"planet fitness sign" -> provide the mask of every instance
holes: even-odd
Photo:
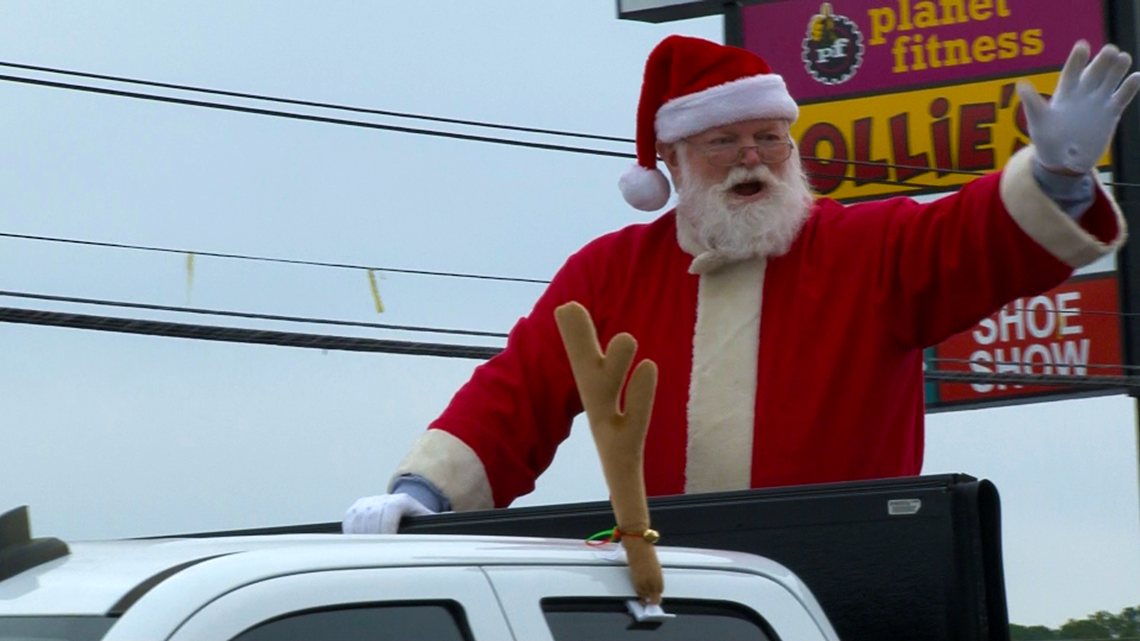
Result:
[[[1015,77],[1026,73],[1061,68],[1074,42],[1084,37],[1096,51],[1103,43],[1103,17],[1099,0],[780,0],[743,8],[744,47],[762,56],[784,78],[793,97],[803,105],[857,94],[898,92],[921,86],[943,85],[994,77]]]
[[[1094,0],[783,0],[743,9],[745,46],[765,58],[786,80],[790,92],[801,103],[801,118],[792,129],[817,192],[843,201],[954,190],[973,178],[967,173],[998,171],[1015,151],[1029,142],[1026,123],[1014,86],[1016,79],[1029,78],[1043,94],[1053,91],[1058,73],[1075,41],[1084,38],[1096,49],[1103,43],[1102,11]]]

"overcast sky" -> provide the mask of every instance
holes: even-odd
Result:
[[[0,232],[403,268],[548,279],[570,253],[601,233],[651,217],[624,205],[615,183],[628,161],[160,104],[0,81]],[[36,534],[82,539],[338,520],[355,497],[380,492],[398,459],[476,366],[473,361],[329,352],[7,325],[0,326],[1,509],[29,503]],[[644,56],[669,32],[721,39],[719,18],[655,25],[617,21],[613,0],[506,0],[354,3],[248,2],[61,2],[0,0],[0,60],[420,114],[631,137]],[[1140,535],[1135,406],[1131,398],[1107,397],[930,416],[925,473],[964,472],[994,481],[1001,492],[1008,601],[1013,622],[1054,626],[1089,613],[1140,604]],[[377,315],[365,272],[198,257],[189,286],[185,256],[0,239],[1,290],[402,324],[505,332],[542,291],[538,285],[448,279],[387,273],[378,283],[387,311]],[[577,429],[525,505],[605,499],[605,489],[587,430]],[[230,325],[456,343],[455,337],[224,320]],[[0,305],[210,323],[170,314],[127,312],[0,297]],[[353,114],[352,119],[496,135],[486,131]],[[624,145],[569,140],[571,144],[628,151]],[[59,79],[0,67],[0,74]]]

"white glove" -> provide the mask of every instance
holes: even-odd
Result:
[[[421,516],[435,513],[410,496],[402,493],[396,493],[359,498],[347,511],[341,524],[344,534],[393,534],[398,532],[401,519],[405,516]]]
[[[1090,172],[1108,147],[1122,113],[1140,88],[1140,72],[1125,77],[1131,65],[1131,56],[1110,44],[1103,47],[1091,64],[1086,67],[1090,53],[1088,42],[1081,40],[1076,43],[1060,74],[1054,95],[1047,103],[1029,81],[1018,82],[1017,89],[1025,109],[1030,137],[1036,148],[1037,158],[1045,169],[1057,173],[1080,175]]]

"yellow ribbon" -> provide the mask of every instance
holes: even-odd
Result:
[[[384,313],[384,307],[380,295],[376,280],[374,270],[367,270],[369,282],[377,313]]]
[[[187,253],[186,268],[187,273],[186,292],[186,301],[189,305],[191,301],[191,297],[194,269],[194,252]]]

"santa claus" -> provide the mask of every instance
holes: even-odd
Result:
[[[970,327],[1015,298],[1035,295],[1060,284],[1077,268],[1117,249],[1125,238],[1123,215],[1092,172],[1140,83],[1129,56],[1108,45],[1090,63],[1087,43],[1076,44],[1048,103],[1026,82],[1018,86],[1034,144],[1019,151],[999,174],[979,178],[953,195],[925,205],[903,198],[846,206],[828,199],[814,199],[788,131],[799,111],[781,79],[755,54],[699,39],[673,36],[660,43],[649,56],[637,116],[637,163],[619,181],[625,199],[640,210],[658,210],[669,201],[669,182],[655,166],[662,158],[678,195],[676,208],[649,223],[633,225],[594,240],[568,259],[529,315],[513,327],[505,351],[481,366],[399,464],[386,494],[359,499],[343,518],[346,533],[395,532],[403,515],[503,507],[532,489],[583,408],[555,322],[554,309],[572,300],[588,309],[602,343],[625,331],[638,340],[638,357],[656,361],[660,376],[645,447],[645,484],[650,496],[913,475],[920,474],[924,454],[922,350]]]

